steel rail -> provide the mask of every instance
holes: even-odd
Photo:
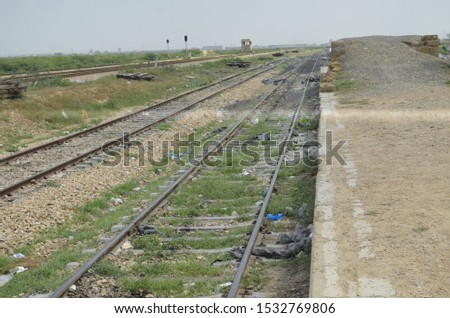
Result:
[[[192,165],[169,187],[150,204],[130,223],[117,235],[112,239],[65,282],[55,291],[50,296],[50,298],[62,297],[73,284],[78,280],[96,263],[115,248],[132,232],[134,228],[146,218],[176,189],[190,176],[199,169],[202,163],[205,159],[221,150],[225,144],[227,142],[234,137],[238,130],[245,121],[256,112],[258,108],[285,83],[281,82],[275,88],[265,95],[263,99],[257,103],[247,115],[236,123],[215,145],[202,154],[201,159],[191,162]]]
[[[150,67],[154,62],[150,64],[146,63],[133,63],[122,65],[104,65],[85,68],[76,69],[54,70],[46,72],[41,72],[34,74],[23,73],[10,75],[4,75],[0,76],[0,80],[8,80],[19,79],[24,80],[29,79],[33,80],[45,78],[44,79],[55,77],[70,77],[117,71],[119,71],[130,67],[139,68]],[[203,62],[213,60],[223,59],[228,57],[232,58],[236,55],[216,55],[218,56],[209,57],[191,58],[190,60],[178,59],[162,60],[158,62],[158,66],[173,65],[187,63]]]
[[[244,274],[246,269],[263,221],[269,201],[275,185],[282,164],[285,159],[285,155],[289,141],[292,137],[297,119],[303,103],[310,80],[309,77],[306,81],[304,90],[301,98],[297,106],[297,108],[292,120],[288,135],[286,137],[282,142],[283,146],[276,168],[272,176],[271,182],[266,194],[256,222],[245,250],[237,270],[228,294],[226,298],[235,298],[237,295],[241,280]],[[313,66],[311,71],[312,73],[319,59],[318,56]]]
[[[29,154],[44,149],[59,145],[71,139],[85,135],[112,125],[118,122],[120,122],[142,113],[158,107],[160,107],[194,93],[201,91],[219,84],[252,71],[255,71],[268,65],[262,65],[262,66],[244,71],[227,77],[215,82],[199,88],[182,93],[159,103],[149,106],[137,111],[130,114],[124,115],[114,119],[81,131],[62,137],[50,142],[44,144],[29,148],[6,157],[0,158],[0,164],[3,164],[15,159]]]
[[[257,76],[274,68],[280,64],[277,63],[254,74],[238,82],[223,88],[199,100],[194,102],[187,106],[165,117],[136,130],[131,132],[126,136],[117,138],[76,157],[27,178],[5,188],[0,191],[0,197],[4,196],[30,183],[35,182],[47,176],[63,169],[76,163],[84,160],[96,154],[109,149],[114,146],[122,144],[130,138],[152,128],[153,126],[192,108],[202,102],[228,89],[235,87]]]
[[[117,71],[123,70],[131,67],[138,68],[151,67],[155,63],[154,61],[150,64],[146,63],[132,63],[121,65],[116,64],[112,65],[103,65],[84,68],[76,69],[71,69],[55,70],[39,72],[36,74],[23,73],[15,74],[6,74],[0,76],[0,81],[5,80],[15,80],[13,79],[23,80],[30,79],[35,80],[44,78],[45,79],[55,77],[72,77],[93,74]],[[209,57],[194,57],[190,59],[176,59],[162,60],[158,61],[158,66],[174,65],[188,63],[186,64],[192,63],[209,61],[239,57],[246,57],[251,54],[240,55],[242,54],[232,54],[230,55],[222,54]],[[251,55],[266,55],[271,54],[276,51],[268,51],[270,52],[257,53]]]

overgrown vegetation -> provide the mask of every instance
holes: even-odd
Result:
[[[130,64],[135,63],[142,64],[157,60],[185,58],[185,50],[182,51],[159,52],[125,53],[103,53],[97,52],[94,54],[82,54],[64,55],[42,56],[10,57],[4,57],[0,58],[0,75],[43,72],[59,70],[114,65]],[[197,49],[191,49],[187,52],[191,57],[224,55],[239,54],[241,50],[204,51]],[[254,53],[268,52],[268,49],[255,49]]]
[[[297,121],[297,128],[303,131],[306,131],[317,130],[319,126],[319,120],[308,117],[303,117]]]
[[[11,57],[0,58],[0,75],[6,74],[29,73],[42,72],[66,69],[85,68],[90,67],[127,64],[136,63],[144,63],[149,62],[148,56],[152,55],[154,57],[150,61],[154,61],[157,57],[160,60],[169,59],[173,59],[184,56],[184,52],[170,52],[168,56],[167,53],[160,52],[156,53],[128,53],[88,54],[45,56]],[[188,50],[192,57],[202,55],[202,51],[196,49]]]
[[[71,85],[71,83],[69,80],[62,78],[58,77],[54,77],[52,78],[44,79],[33,83],[32,86],[33,87],[37,88],[54,87],[67,87]]]
[[[315,197],[315,175],[317,172],[317,167],[300,163],[294,166],[289,166],[283,167],[280,171],[276,186],[277,192],[271,198],[267,209],[268,213],[276,214],[281,213],[298,220],[305,225],[311,224],[313,221],[313,217]],[[306,210],[303,219],[296,213],[303,204],[305,204]]]
[[[123,217],[129,217],[133,208],[141,202],[149,199],[149,193],[154,193],[163,182],[179,168],[171,163],[168,167],[157,167],[157,173],[151,183],[141,181],[149,178],[148,174],[155,174],[155,168],[151,168],[138,179],[135,179],[115,187],[96,198],[74,209],[72,218],[62,225],[44,232],[33,241],[15,249],[16,252],[20,252],[26,255],[25,261],[40,256],[35,254],[38,246],[48,241],[59,242],[60,251],[53,253],[45,263],[36,262],[37,267],[30,267],[28,271],[18,274],[6,285],[0,289],[0,297],[26,296],[32,293],[46,293],[56,288],[70,275],[70,271],[65,269],[66,264],[73,261],[84,262],[89,256],[82,253],[84,248],[98,248],[98,238],[100,234],[108,233],[113,225],[118,224]],[[135,248],[150,248],[141,261],[145,261],[149,255],[157,255],[164,249],[189,244],[206,247],[209,241],[207,237],[203,240],[192,242],[188,241],[168,242],[161,244],[160,240],[153,236],[143,236],[133,242]],[[122,269],[109,261],[102,261],[93,268],[95,274],[113,277],[123,277],[123,288],[131,288],[139,283],[132,278],[134,274]],[[10,256],[0,257],[0,271],[4,272],[15,266],[15,262]],[[206,127],[201,127],[195,131],[199,135],[210,130],[216,129],[225,123],[211,123]],[[113,206],[110,199],[114,197],[122,197],[125,202],[118,206]],[[61,185],[56,181],[50,180],[43,184],[48,187],[58,187]],[[234,240],[216,242],[217,246],[224,244],[235,244]],[[168,235],[173,233],[162,229],[161,233]],[[143,190],[138,192],[132,190],[138,186]],[[162,284],[161,290],[166,290],[165,284]],[[242,234],[237,231],[236,234]]]
[[[156,68],[139,69],[139,72],[149,72],[158,78],[152,82],[142,81],[134,81],[130,82],[110,76],[103,77],[98,80],[82,83],[72,83],[60,78],[49,79],[38,82],[27,91],[24,98],[19,100],[4,100],[0,112],[0,120],[6,122],[11,121],[10,112],[18,113],[21,117],[36,124],[38,128],[48,132],[47,138],[65,134],[91,126],[125,108],[153,104],[188,90],[203,86],[240,71],[235,68],[226,67],[224,60],[195,65],[180,67],[169,66]],[[45,136],[35,136],[31,141],[26,138],[10,138],[5,134],[0,137],[0,150],[17,151],[19,147],[33,141],[37,138],[45,139]],[[11,136],[19,136],[18,126],[11,126]],[[247,59],[255,65],[263,63],[255,58]]]

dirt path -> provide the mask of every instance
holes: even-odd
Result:
[[[333,131],[333,146],[340,140],[347,140],[339,152],[344,158],[346,165],[333,161],[333,165],[321,165],[318,180],[312,263],[311,297],[450,297],[450,273],[448,269],[450,262],[450,172],[448,168],[450,156],[450,85],[445,83],[450,77],[450,68],[436,58],[416,52],[393,39],[366,38],[348,40],[346,52],[340,59],[343,69],[342,79],[353,82],[355,89],[344,93],[322,95],[321,142],[325,142],[325,131]]]

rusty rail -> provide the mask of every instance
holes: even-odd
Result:
[[[39,180],[47,176],[88,158],[96,154],[111,148],[112,147],[125,143],[125,137],[120,137],[87,152],[32,176],[19,182],[0,190],[0,197],[4,196],[11,193],[16,190],[21,188],[26,185]],[[226,90],[241,84],[263,73],[276,67],[279,64],[274,64],[238,82],[223,88],[185,107],[180,110],[150,124],[129,133],[127,137],[132,137],[150,129],[157,124],[177,115],[192,108],[198,104]],[[71,135],[70,139],[79,136],[86,134],[110,125],[120,120],[126,119],[139,113],[153,108],[162,106],[170,101],[180,98],[180,95],[171,99],[144,109],[132,114],[128,115],[122,117],[84,131]],[[49,147],[56,144],[60,144],[69,139],[68,138],[62,139],[30,149],[26,152],[22,152],[21,156]],[[0,163],[9,161],[17,157],[10,158],[12,156],[5,158]],[[183,96],[189,93],[185,93]]]

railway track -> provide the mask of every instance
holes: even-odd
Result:
[[[68,167],[79,163],[89,158],[99,162],[105,158],[104,151],[124,144],[131,138],[150,130],[159,124],[184,112],[196,106],[222,92],[237,86],[255,77],[276,67],[279,63],[275,63],[246,71],[226,78],[220,81],[190,92],[185,93],[160,103],[145,108],[136,112],[107,122],[42,145],[0,159],[0,197],[10,195],[15,191],[27,185],[34,184],[40,180]]]
[[[115,72],[132,68],[145,68],[151,66],[147,63],[130,63],[132,64],[120,65],[108,65],[95,67],[75,69],[59,70],[44,72],[40,72],[36,74],[31,74],[25,73],[10,75],[4,75],[0,76],[0,81],[5,80],[19,80],[27,82],[34,82],[34,81],[56,77],[66,78],[94,74],[111,72]],[[222,59],[238,57],[247,57],[240,55],[216,55],[218,56],[192,58],[188,60],[184,59],[163,60],[158,62],[158,66],[165,66],[190,63],[195,63],[219,60]],[[271,54],[271,52],[261,54]],[[152,62],[153,66],[154,62]]]
[[[215,133],[213,146],[201,151],[161,187],[158,197],[136,215],[129,215],[133,219],[116,235],[112,234],[104,240],[96,254],[91,258],[51,295],[51,297],[119,297],[130,296],[151,297],[238,296],[242,279],[260,233],[264,231],[264,220],[269,201],[282,165],[286,162],[288,143],[292,138],[300,111],[309,85],[309,79],[304,85],[299,74],[294,73],[278,85],[232,126],[223,131]],[[128,290],[128,294],[123,294],[122,289]]]
[[[131,63],[133,64],[119,65],[114,65],[94,67],[89,68],[73,69],[52,71],[44,72],[40,72],[36,74],[26,74],[26,73],[11,75],[6,75],[0,76],[0,80],[9,80],[14,79],[24,81],[34,81],[56,77],[60,77],[64,78],[71,77],[94,74],[102,73],[119,71],[124,70],[128,68],[140,68],[149,67],[149,64],[145,63]],[[212,57],[194,58],[188,60],[181,59],[171,60],[163,60],[158,62],[158,66],[163,66],[190,63],[211,61],[225,58],[231,56],[223,55],[220,55]]]

